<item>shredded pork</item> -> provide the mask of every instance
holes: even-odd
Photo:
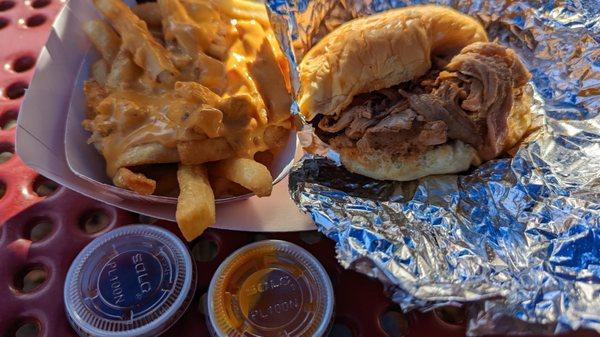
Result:
[[[473,146],[484,161],[500,155],[507,132],[507,119],[515,100],[522,92],[522,87],[528,82],[530,75],[518,58],[511,50],[494,43],[475,43],[465,48],[450,61],[436,59],[432,70],[419,80],[355,97],[350,107],[336,116],[325,116],[318,122],[318,128],[329,136],[331,145],[335,147],[357,147],[360,151],[382,150],[392,155],[402,155],[425,150],[430,147],[443,144],[450,140],[460,140]]]

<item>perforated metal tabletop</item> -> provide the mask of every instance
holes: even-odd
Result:
[[[52,21],[64,4],[62,0],[0,0],[0,283],[0,336],[75,336],[66,319],[62,297],[63,282],[69,265],[80,249],[95,237],[116,227],[132,223],[155,223],[179,234],[175,224],[152,219],[127,212],[77,194],[46,179],[24,165],[14,152],[15,125],[19,107],[34,70],[36,58],[47,37]],[[380,283],[357,273],[345,270],[336,262],[334,244],[317,232],[273,234],[211,230],[189,244],[199,272],[194,302],[182,319],[166,332],[165,336],[208,336],[202,304],[212,274],[222,260],[239,247],[254,241],[274,238],[294,242],[305,248],[318,258],[328,271],[335,289],[335,320],[330,336],[450,336],[465,336],[464,309],[446,308],[425,314],[419,313],[403,314],[386,296]],[[571,336],[598,336],[590,332],[579,332]],[[39,118],[44,118],[44,111],[39,111]]]

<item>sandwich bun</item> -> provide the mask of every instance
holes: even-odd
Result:
[[[302,60],[299,67],[300,87],[298,104],[301,112],[309,122],[317,115],[337,115],[352,102],[353,96],[385,88],[423,76],[431,67],[431,55],[454,55],[470,43],[487,41],[487,35],[483,27],[473,18],[447,7],[431,5],[425,5],[395,9],[350,21],[335,29],[312,47]]]
[[[349,107],[356,95],[391,87],[424,76],[432,66],[432,57],[454,55],[470,44],[489,41],[484,28],[473,18],[447,7],[432,5],[425,5],[395,9],[347,22],[331,32],[315,45],[305,56],[299,66],[300,87],[298,98],[300,112],[307,121],[312,121],[317,115],[336,116]],[[466,170],[472,165],[478,165],[482,162],[475,148],[458,140],[450,140],[444,144],[435,146],[421,153],[399,156],[395,156],[380,150],[361,151],[355,147],[336,147],[343,165],[350,171],[381,180],[409,181],[430,175],[456,173]],[[527,86],[518,100],[514,101],[508,116],[508,131],[503,145],[505,150],[517,144],[530,127],[531,121],[529,110],[531,102],[531,93]]]

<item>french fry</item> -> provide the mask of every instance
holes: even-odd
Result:
[[[222,94],[226,87],[227,80],[225,64],[219,60],[213,58],[203,53],[199,53],[196,60],[193,65],[194,69],[194,73],[198,74],[195,80],[206,86],[211,88],[215,93]]]
[[[120,0],[94,0],[95,5],[110,21],[121,37],[124,47],[133,55],[133,59],[135,63],[146,71],[154,79],[160,82],[169,83],[173,82],[175,76],[179,73],[170,60],[166,49],[156,41],[154,39],[149,31],[145,22],[141,20],[133,13],[131,9]]]
[[[258,114],[257,109],[250,96],[246,94],[240,94],[238,95],[230,96],[224,99],[219,103],[218,108],[222,111],[225,124],[235,128],[243,128],[248,125],[253,117],[257,117]]]
[[[146,23],[149,27],[160,27],[162,23],[162,19],[160,9],[157,3],[153,2],[142,3],[137,5],[132,8],[133,13]]]
[[[205,85],[214,88],[220,92],[224,89],[225,77],[225,68],[223,63],[218,59],[212,58],[205,53],[209,51],[215,52],[219,56],[223,56],[222,51],[213,41],[221,41],[217,38],[217,30],[209,27],[218,27],[214,24],[210,25],[201,25],[197,23],[190,17],[185,8],[178,0],[158,0],[158,4],[165,22],[164,26],[165,39],[170,40],[176,40],[179,45],[185,50],[188,55],[192,55],[196,59],[193,72],[199,75],[196,80]]]
[[[139,101],[132,100],[122,97],[111,95],[100,103],[97,108],[97,110],[107,116],[111,114],[116,116],[118,120],[117,129],[119,131],[136,129],[141,124],[145,121],[148,116],[148,110],[142,108]]]
[[[214,223],[216,219],[214,194],[209,182],[209,178],[206,169],[202,166],[196,166],[180,165],[177,174],[180,190],[177,206],[176,215],[176,220],[181,231],[186,240],[190,241],[202,234],[205,229],[210,225]]]
[[[199,83],[193,82],[184,82],[180,81],[175,83],[175,90],[179,96],[191,100],[193,100],[199,103],[206,104],[213,106],[217,106],[221,99],[222,98],[207,87]]]
[[[210,178],[211,187],[213,188],[214,194],[216,198],[223,198],[227,197],[238,196],[251,193],[251,191],[238,184],[221,177],[211,175]]]
[[[208,47],[206,51],[207,54],[216,59],[222,61],[226,59],[228,51],[228,47],[224,38],[220,36],[217,35],[216,37],[211,43]]]
[[[175,163],[179,162],[179,155],[176,148],[168,148],[159,143],[147,143],[149,144],[140,145],[129,148],[119,155],[117,160],[113,162],[107,162],[107,172],[109,176],[113,176],[117,169],[121,167],[127,167],[151,164],[168,163]]]
[[[251,159],[243,158],[231,158],[218,162],[213,168],[215,173],[229,180],[239,184],[255,193],[259,197],[271,195],[273,179],[267,167]]]
[[[100,59],[93,64],[91,68],[91,78],[101,85],[105,85],[110,71],[110,66],[106,60],[102,59]]]
[[[225,60],[227,56],[229,45],[231,39],[227,39],[227,30],[222,23],[223,15],[210,1],[200,0],[181,0],[181,3],[186,10],[189,17],[198,24],[204,31],[205,35],[210,42],[209,45],[203,46],[203,51],[207,54],[221,61]]]
[[[271,46],[266,38],[265,38],[256,58],[253,62],[248,65],[248,68],[252,77],[255,78],[257,88],[266,106],[268,113],[268,120],[272,123],[278,123],[290,117],[291,101],[290,93],[286,89],[286,85],[285,80],[274,54]]]
[[[195,55],[204,51],[210,44],[212,37],[208,31],[194,21],[188,14],[184,6],[177,0],[158,0],[157,2],[162,16],[167,23],[164,25],[165,39],[170,40],[175,39],[180,46],[190,55]]]
[[[156,181],[148,178],[140,173],[135,173],[124,167],[120,167],[113,178],[113,182],[115,186],[127,189],[133,191],[142,195],[151,195],[154,191],[156,187]]]
[[[196,165],[226,159],[233,155],[233,150],[225,138],[219,137],[221,138],[211,138],[204,140],[179,142],[177,145],[178,152],[182,164],[187,165]]]
[[[86,100],[86,104],[88,108],[88,118],[92,119],[96,116],[97,108],[100,104],[110,94],[96,81],[92,80],[88,80],[84,82],[84,93]]]
[[[259,2],[243,0],[210,0],[219,10],[229,16],[239,19],[254,20],[258,21],[262,26],[269,26],[269,21],[266,9],[264,4]]]
[[[125,49],[121,49],[115,58],[106,80],[106,86],[110,88],[126,89],[132,86],[135,81],[141,74],[141,69],[135,64],[131,58],[131,54]]]
[[[83,26],[84,31],[97,50],[101,53],[103,59],[110,63],[114,60],[120,48],[121,40],[114,30],[106,22],[99,20],[87,21]]]
[[[223,113],[219,110],[210,106],[206,105],[196,110],[190,114],[189,121],[194,131],[199,134],[206,134],[209,138],[213,138],[220,137],[224,130],[223,117]]]
[[[243,0],[159,0],[129,7],[121,0],[91,0],[111,25],[99,21],[86,23],[84,29],[103,57],[91,67],[91,79],[85,83],[84,89],[89,112],[83,127],[93,133],[90,140],[106,159],[106,170],[115,185],[144,195],[153,194],[178,197],[176,219],[185,238],[191,241],[216,221],[215,196],[224,197],[253,193],[259,196],[271,195],[273,179],[269,170],[276,149],[285,144],[290,129],[290,82],[285,76],[285,58],[275,49],[276,39],[270,29],[265,4]]]

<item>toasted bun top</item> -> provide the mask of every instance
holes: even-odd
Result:
[[[329,115],[336,115],[349,105],[355,95],[385,88],[423,76],[431,67],[431,55],[453,55],[472,42],[487,41],[487,36],[482,26],[473,18],[446,7],[430,5],[396,9],[352,20],[334,30],[315,45],[304,57],[299,67],[301,85],[298,100],[301,113],[310,121],[318,114]]]

